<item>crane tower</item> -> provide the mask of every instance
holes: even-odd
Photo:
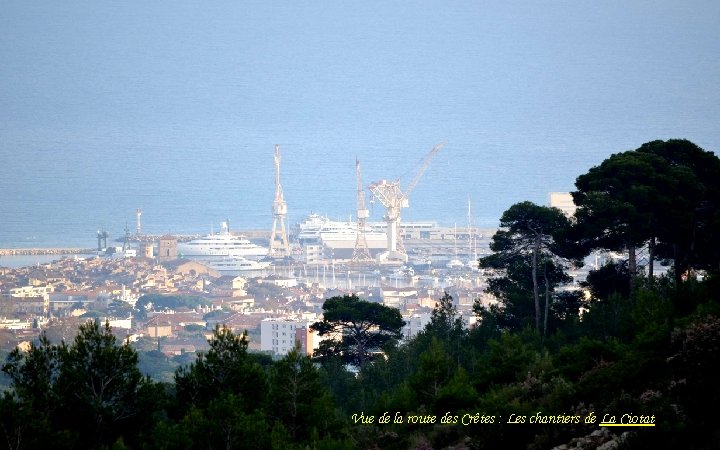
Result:
[[[372,261],[365,234],[369,212],[365,205],[365,198],[362,183],[360,164],[356,156],[357,205],[357,227],[355,247],[352,256],[352,262],[356,263],[360,263]]]
[[[275,168],[275,198],[273,204],[273,223],[270,241],[270,254],[275,257],[285,257],[290,255],[286,224],[287,204],[284,199],[282,187],[280,179],[280,166],[281,158],[279,145],[275,145],[275,152],[274,160]]]
[[[391,182],[386,180],[371,183],[369,186],[370,191],[377,197],[386,209],[386,214],[384,218],[387,223],[387,250],[379,256],[380,261],[401,261],[406,262],[408,258],[400,243],[399,228],[401,209],[409,206],[408,196],[414,189],[435,155],[445,145],[442,143],[435,146],[425,157],[416,175],[408,185],[404,193],[401,189],[399,180]]]
[[[98,248],[98,252],[100,252],[107,248],[107,239],[109,235],[107,231],[103,228],[97,231]]]

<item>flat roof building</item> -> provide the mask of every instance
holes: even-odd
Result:
[[[293,318],[285,317],[287,318],[271,318],[263,319],[261,323],[261,351],[270,351],[277,355],[284,355],[290,352],[297,345],[304,354],[312,355],[313,351],[318,347],[321,340],[315,331],[310,330],[313,320]]]
[[[577,208],[573,200],[572,195],[568,192],[549,192],[549,206],[557,208],[561,210],[568,217],[573,216]]]

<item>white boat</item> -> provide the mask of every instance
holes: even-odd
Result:
[[[177,250],[179,255],[184,258],[227,257],[237,257],[256,260],[261,259],[267,256],[269,252],[268,248],[257,245],[249,241],[246,236],[230,234],[228,223],[223,221],[221,232],[217,234],[211,234],[202,238],[182,243],[178,243]]]
[[[357,224],[353,223],[341,224],[334,223],[327,226],[319,231],[320,240],[326,247],[333,248],[354,248],[357,237]],[[386,234],[366,228],[364,232],[366,242],[369,249],[381,249],[386,247],[387,243],[387,238]]]
[[[260,271],[270,267],[270,261],[257,261],[239,257],[225,257],[223,258],[207,259],[202,261],[202,263],[222,274],[229,275],[239,274],[240,272],[251,271]]]
[[[320,243],[320,231],[325,225],[331,222],[330,218],[313,213],[312,213],[302,222],[297,224],[293,234],[298,243],[302,245],[309,244],[316,244]]]
[[[323,216],[316,214],[310,214],[305,220],[297,225],[294,233],[297,240],[300,245],[304,245],[313,244],[317,245],[322,244],[331,248],[353,248],[357,238],[357,223],[350,221],[335,221]],[[368,226],[364,232],[368,247],[372,249],[377,248],[385,248],[387,239],[386,233],[377,231]]]

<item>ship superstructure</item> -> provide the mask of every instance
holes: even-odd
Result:
[[[237,257],[256,260],[266,257],[269,253],[269,249],[253,243],[243,235],[234,235],[230,233],[229,227],[227,222],[222,222],[220,233],[207,235],[205,237],[178,244],[177,249],[179,255],[184,258],[225,257]]]

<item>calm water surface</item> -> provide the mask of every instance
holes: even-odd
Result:
[[[270,228],[272,221],[274,143],[282,145],[282,181],[292,224],[313,211],[344,219],[353,215],[355,200],[355,157],[361,160],[364,182],[398,178],[409,183],[424,155],[438,142],[446,142],[411,196],[403,220],[434,220],[447,225],[467,223],[467,199],[472,200],[474,223],[494,227],[501,213],[516,201],[546,202],[548,192],[572,190],[575,178],[613,153],[634,148],[651,139],[686,138],[709,150],[720,150],[720,28],[720,1],[575,1],[271,2],[117,2],[8,0],[0,8],[0,247],[95,246],[96,229],[105,227],[113,238],[121,236],[126,223],[134,230],[135,208],[142,208],[145,232],[203,233],[227,218],[235,229]],[[382,207],[371,204],[372,220],[381,220]]]

